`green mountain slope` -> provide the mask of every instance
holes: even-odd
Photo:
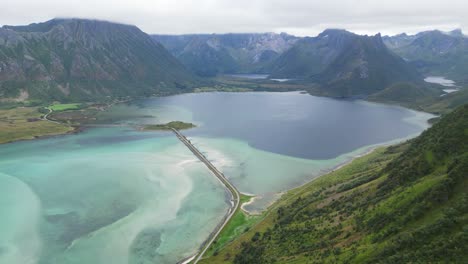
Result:
[[[408,143],[378,150],[367,156],[358,159],[343,168],[288,193],[267,212],[265,218],[215,255],[205,259],[203,263],[467,263],[468,256],[468,104],[443,117],[438,123],[417,138]]]
[[[78,19],[56,19],[43,23],[33,24],[26,26],[5,26],[0,29],[0,96],[5,97],[15,97],[21,94],[34,98],[62,100],[73,99],[92,99],[96,97],[111,96],[123,96],[146,95],[157,93],[167,93],[189,89],[197,80],[162,46],[154,42],[151,37],[134,26],[124,25],[101,21]]]
[[[404,41],[400,35],[386,38],[385,43],[398,54],[406,59],[412,64],[416,66],[420,72],[426,75],[441,75],[459,81],[467,81],[466,75],[468,66],[468,38],[462,34],[461,30],[455,30],[447,33],[436,30],[423,32],[413,36],[407,36],[404,38],[412,41]],[[400,43],[400,45],[395,45],[395,43]]]
[[[398,104],[414,108],[421,110],[422,107],[427,105],[437,98],[439,98],[442,93],[440,89],[420,85],[411,83],[398,83],[391,85],[383,90],[369,96],[367,99],[371,101],[381,102],[385,103],[394,104]]]
[[[269,33],[252,34],[206,34],[184,35],[152,35],[153,39],[162,44],[188,68],[200,76],[214,76],[225,73],[257,73],[262,72],[264,67],[279,56],[283,52],[291,47],[299,38],[283,33],[281,34]]]
[[[271,66],[271,78],[293,78],[313,81],[321,84],[324,94],[332,96],[348,96],[367,95],[382,90],[392,84],[400,82],[417,82],[423,80],[414,68],[388,49],[383,43],[380,35],[372,36],[361,36],[342,30],[327,30],[314,38],[306,38],[300,41],[293,47],[281,55]]]

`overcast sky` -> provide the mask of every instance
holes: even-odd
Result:
[[[413,33],[429,29],[450,30],[454,28],[461,28],[468,33],[468,0],[133,0],[129,1],[114,0],[0,0],[0,25],[17,25],[44,21],[57,17],[69,17],[92,18],[136,25],[148,33],[174,34],[197,33],[254,32],[285,32],[297,35],[315,35],[327,28],[343,28],[360,34],[394,34],[402,32]]]

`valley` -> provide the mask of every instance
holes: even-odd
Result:
[[[468,80],[465,73],[468,39],[461,30],[447,31],[436,30],[390,36],[357,34],[343,29],[326,29],[314,36],[296,36],[285,33],[148,34],[134,25],[82,18],[57,18],[22,26],[3,25],[0,29],[0,201],[0,264],[141,263],[404,263],[429,262],[464,263],[467,258],[467,206]]]

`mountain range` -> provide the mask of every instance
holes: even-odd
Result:
[[[459,29],[448,32],[443,32],[438,30],[426,31],[413,35],[401,34],[391,37],[387,36],[383,38],[385,44],[397,54],[416,67],[421,74],[428,75],[444,76],[454,80],[466,82],[468,79],[467,73],[468,65],[468,39]]]
[[[367,95],[384,89],[392,84],[402,82],[419,82],[422,78],[414,67],[392,52],[385,46],[380,35],[370,36],[359,35],[343,30],[330,29],[324,31],[316,37],[309,37],[301,39],[290,49],[284,53],[270,65],[271,78],[288,78],[308,80],[319,83],[326,94],[336,96],[346,96]]]
[[[153,39],[160,43],[164,46],[188,68],[198,75],[206,77],[210,77],[225,73],[260,73],[264,72],[264,67],[277,58],[285,51],[292,47],[300,38],[284,33],[279,34],[273,33],[259,33],[257,34],[210,34],[188,35],[152,35]]]
[[[329,29],[314,37],[296,37],[285,33],[231,34],[149,35],[134,26],[95,20],[77,19],[54,19],[49,21],[22,26],[3,26],[0,30],[0,97],[7,98],[70,101],[93,100],[97,98],[114,97],[160,95],[192,91],[196,87],[214,83],[206,78],[224,74],[245,73],[263,73],[274,79],[291,79],[294,83],[314,85],[316,94],[338,97],[365,97],[380,94],[376,97],[405,94],[402,87],[411,87],[410,95],[428,94],[423,81],[423,75],[440,75],[459,80],[467,79],[465,73],[468,66],[468,40],[459,29],[450,32],[428,31],[413,35],[402,34],[390,37],[359,35],[343,30]],[[431,91],[432,95],[439,96]]]
[[[153,41],[151,37],[134,26],[113,23],[102,21],[79,19],[55,19],[42,23],[32,24],[25,26],[3,26],[0,30],[0,96],[5,97],[15,97],[21,95],[26,97],[59,100],[89,100],[105,96],[132,96],[170,93],[187,90],[199,80],[192,74],[160,44]]]

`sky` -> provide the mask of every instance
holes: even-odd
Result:
[[[468,33],[468,0],[133,0],[129,1],[114,0],[0,0],[0,25],[21,25],[46,21],[53,18],[68,18],[73,17],[98,19],[136,25],[144,31],[151,34],[221,33],[284,32],[300,36],[314,36],[327,28],[341,28],[360,34],[373,34],[394,35],[402,32],[415,33],[426,30],[437,29],[446,31],[459,28]]]

